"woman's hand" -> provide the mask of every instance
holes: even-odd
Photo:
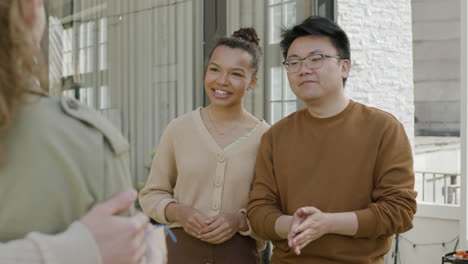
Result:
[[[181,224],[185,232],[194,237],[198,238],[201,233],[202,229],[207,227],[207,224],[205,224],[207,218],[204,214],[197,210],[193,208],[188,206],[175,203],[170,203],[166,208],[166,216],[169,221],[175,221]]]
[[[207,226],[202,229],[199,238],[200,239],[206,242],[214,244],[220,244],[232,238],[237,232],[241,230],[245,231],[248,230],[247,219],[244,213],[240,212],[239,213],[227,214],[223,214],[215,216],[210,217],[204,222]]]

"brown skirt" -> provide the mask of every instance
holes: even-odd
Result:
[[[253,238],[236,234],[230,240],[218,245],[211,244],[200,240],[189,235],[181,228],[173,228],[172,230],[177,238],[177,242],[175,243],[168,237],[166,238],[168,254],[168,264],[232,264],[244,263],[247,264],[260,264],[259,255],[256,248],[256,242]]]

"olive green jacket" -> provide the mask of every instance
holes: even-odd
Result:
[[[60,100],[36,95],[28,95],[28,102],[22,106],[15,116],[11,127],[0,138],[2,144],[0,150],[4,155],[4,161],[0,166],[0,242],[23,238],[28,233],[32,231],[53,234],[64,231],[73,222],[85,214],[94,204],[106,200],[118,191],[132,186],[129,167],[129,146],[125,138],[106,120],[96,112],[72,99],[62,98]]]

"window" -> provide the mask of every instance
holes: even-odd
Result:
[[[265,72],[266,80],[265,80],[267,91],[266,114],[265,119],[272,124],[292,113],[304,105],[302,104],[290,89],[286,72],[282,65],[284,59],[279,46],[281,30],[284,26],[288,28],[301,21],[312,14],[324,16],[332,16],[328,18],[333,19],[333,4],[333,0],[294,0],[268,0],[266,4],[267,12],[267,36],[268,42],[265,46]]]
[[[280,36],[281,28],[285,26],[289,27],[295,24],[296,20],[296,1],[292,0],[269,0],[269,11],[268,9],[269,17],[269,21],[268,25],[269,33],[269,44],[275,44],[280,42]]]
[[[49,24],[49,59],[49,67],[58,77],[53,94],[62,93],[66,96],[77,98],[83,103],[98,110],[119,128],[129,141],[131,146],[130,160],[132,173],[135,177],[135,182],[145,181],[148,172],[145,165],[153,148],[158,145],[160,135],[170,120],[194,109],[194,72],[196,67],[203,67],[203,62],[195,51],[202,43],[195,43],[195,35],[203,31],[199,29],[203,24],[199,22],[201,1],[181,0],[129,1],[126,5],[107,0],[84,1],[76,0],[48,1],[50,11]]]

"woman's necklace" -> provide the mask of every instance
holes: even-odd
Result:
[[[212,119],[210,111],[207,107],[206,109],[208,114],[209,123],[210,122],[215,131],[218,135],[223,137],[225,136],[225,132],[219,130],[216,126]],[[242,119],[240,123],[243,123],[245,120],[247,115],[245,110],[243,110],[243,115]],[[229,127],[230,128],[223,130],[226,131],[235,131],[234,127],[237,125],[235,124]]]

